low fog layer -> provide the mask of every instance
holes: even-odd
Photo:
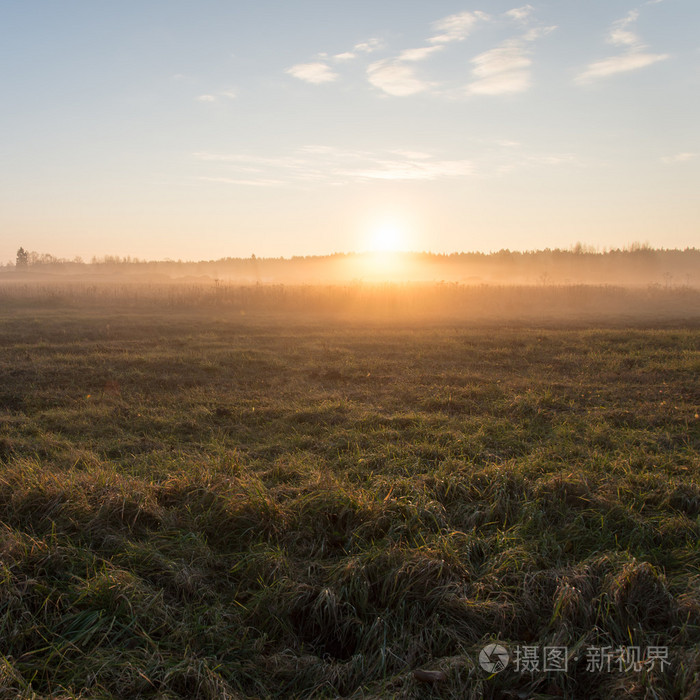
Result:
[[[372,253],[284,258],[227,258],[211,261],[147,261],[109,256],[89,262],[61,260],[49,255],[21,250],[15,262],[0,268],[0,282],[67,280],[93,281],[178,282],[218,285],[225,284],[267,284],[320,285],[371,282],[454,282],[466,285],[612,285],[630,287],[657,285],[665,287],[700,287],[700,249],[656,250],[640,246],[600,253],[579,246],[572,250],[548,250],[529,252],[500,251],[495,253],[457,253],[446,255],[423,253]]]

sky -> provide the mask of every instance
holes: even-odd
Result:
[[[67,258],[114,255],[176,260],[313,255],[387,248],[439,252],[569,248],[579,241],[603,250],[641,242],[664,248],[700,247],[700,3],[696,0],[547,0],[525,4],[510,1],[312,0],[2,0],[0,18],[0,262],[13,260],[18,247]]]

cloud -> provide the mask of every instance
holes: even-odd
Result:
[[[346,149],[323,145],[307,145],[276,156],[257,155],[250,153],[229,153],[197,152],[192,156],[210,171],[198,177],[199,181],[226,184],[262,187],[298,187],[326,185],[332,186],[383,181],[410,182],[431,182],[443,180],[482,177],[500,177],[518,170],[572,166],[578,166],[582,164],[573,154],[528,152],[515,142],[501,140],[492,142],[477,158],[460,155],[445,158],[438,154],[407,149],[377,150]]]
[[[631,10],[626,17],[613,23],[607,39],[608,43],[615,45],[626,46],[639,46],[641,42],[640,38],[633,32],[628,29],[629,25],[634,23],[639,17],[639,10]]]
[[[481,78],[486,78],[506,73],[510,73],[523,70],[529,68],[532,62],[522,47],[515,44],[507,44],[490,50],[478,55],[471,61],[474,66],[473,74]]]
[[[405,97],[427,92],[441,94],[435,89],[438,84],[421,76],[415,65],[448,48],[450,44],[463,41],[478,23],[492,21],[492,16],[480,11],[465,11],[439,19],[431,24],[433,34],[426,41],[426,45],[402,50],[389,57],[366,63],[366,77],[370,85],[393,97]],[[492,95],[524,92],[532,83],[530,72],[532,62],[527,45],[556,30],[555,26],[524,26],[522,35],[481,54],[472,59],[472,82],[467,86],[466,93]],[[355,44],[351,51],[339,52],[330,57],[320,53],[311,62],[297,64],[286,70],[288,74],[314,84],[327,83],[339,79],[337,63],[362,59],[362,55],[372,53],[385,47],[379,37]],[[510,10],[504,14],[519,23],[528,23],[534,8],[528,4]],[[444,95],[456,93],[454,89],[440,92]],[[462,85],[458,90],[463,97],[466,90]]]
[[[478,55],[471,59],[473,80],[466,87],[467,94],[486,95],[498,95],[522,93],[528,90],[532,84],[531,68],[532,64],[530,44],[556,30],[556,25],[550,26],[532,27],[519,37],[506,40],[499,45]],[[533,8],[529,5],[505,13],[520,21],[525,21]]]
[[[531,164],[538,165],[546,165],[557,166],[565,164],[576,164],[579,162],[573,154],[564,153],[566,154],[534,154],[527,157],[527,161]]]
[[[259,156],[251,154],[227,154],[200,152],[194,154],[195,159],[226,171],[222,173],[202,175],[198,179],[202,181],[228,184],[257,186],[302,185],[310,183],[338,184],[379,180],[412,181],[429,181],[473,175],[474,167],[469,159],[442,159],[432,154],[399,150],[387,151],[368,151],[341,149],[325,146],[304,146],[291,154],[277,157]]]
[[[523,40],[530,42],[541,38],[551,33],[557,29],[557,25],[550,25],[552,26],[539,27],[535,27],[527,31],[523,36]]]
[[[613,23],[607,35],[607,42],[616,46],[624,47],[626,51],[618,55],[605,58],[591,63],[574,79],[577,84],[586,84],[598,79],[621,73],[637,70],[667,59],[670,55],[650,53],[646,51],[647,47],[636,33],[629,28],[634,24],[639,16],[639,10],[632,10],[623,18]]]
[[[251,178],[247,179],[242,179],[219,177],[213,177],[201,176],[197,179],[201,181],[229,184],[255,186],[261,187],[268,186],[272,186],[284,184],[284,182],[280,180],[264,179],[260,178],[260,179]]]
[[[630,46],[634,46],[640,43],[639,37],[634,33],[622,28],[616,28],[611,31],[608,40],[613,45]]]
[[[639,69],[667,59],[669,54],[656,54],[646,53],[636,50],[619,56],[611,57],[589,64],[586,70],[577,76],[576,82],[580,84],[588,83],[598,78],[603,78],[612,75]]]
[[[311,62],[307,63],[296,64],[285,71],[286,73],[306,82],[314,84],[321,84],[335,81],[338,76],[329,66],[321,62]]]
[[[348,172],[352,177],[363,179],[396,180],[433,180],[458,177],[473,174],[473,164],[468,160],[434,160],[426,161],[425,159],[413,160],[408,159],[400,160],[377,160],[375,166],[365,170],[359,169]]]
[[[506,72],[472,82],[468,87],[468,91],[473,94],[490,95],[498,95],[518,93],[524,92],[531,87],[532,81],[528,72],[513,71],[515,72]]]
[[[422,92],[429,88],[430,84],[416,77],[413,68],[396,59],[385,59],[371,64],[367,70],[367,76],[370,83],[376,87],[393,96],[408,96]]]
[[[474,94],[494,95],[525,92],[531,85],[530,67],[532,62],[529,56],[529,51],[516,41],[509,41],[502,45],[478,55],[471,60],[473,67],[472,74],[476,79],[468,85],[468,92]]]
[[[488,18],[487,14],[480,12],[463,12],[440,19],[432,24],[433,31],[439,32],[427,40],[432,45],[404,50],[395,57],[373,62],[367,69],[368,82],[391,96],[408,96],[427,91],[433,84],[418,77],[413,67],[407,64],[420,62],[432,55],[443,50],[449,43],[463,40],[479,20]]]
[[[444,46],[445,45],[439,44],[434,46],[403,50],[397,60],[406,61],[420,61],[425,59],[432,54],[443,50]]]
[[[226,89],[210,94],[204,94],[197,96],[195,100],[206,103],[210,103],[217,102],[220,98],[233,99],[237,97],[235,90],[231,89]]]
[[[339,77],[332,67],[328,65],[327,60],[343,63],[357,58],[362,53],[369,54],[382,48],[382,41],[376,38],[372,38],[366,41],[356,44],[351,51],[345,51],[337,53],[330,57],[326,52],[316,54],[313,61],[296,64],[285,70],[287,74],[311,84],[319,85],[336,81]]]
[[[426,160],[432,158],[431,154],[419,151],[405,150],[401,149],[391,150],[391,154],[404,158],[412,160]]]
[[[432,36],[428,41],[435,44],[440,44],[463,40],[470,34],[472,29],[479,20],[486,20],[490,17],[485,13],[478,11],[472,12],[467,11],[452,15],[436,21],[432,25],[433,30],[438,33]]]
[[[518,8],[514,8],[504,13],[508,17],[512,19],[517,21],[522,22],[526,21],[534,10],[533,6],[529,4],[523,6]]]
[[[660,160],[666,164],[670,164],[691,161],[699,155],[697,153],[689,152],[682,152],[674,155],[662,157]]]
[[[498,140],[494,144],[497,148],[491,150],[479,165],[479,172],[486,177],[495,177],[507,175],[519,171],[530,171],[543,168],[586,167],[586,162],[573,153],[537,152],[530,151],[519,143],[506,140]]]
[[[380,39],[376,38],[372,38],[365,42],[361,42],[357,44],[353,47],[353,50],[365,53],[371,53],[376,51],[384,47],[384,43]]]

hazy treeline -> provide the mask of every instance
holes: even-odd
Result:
[[[55,276],[84,280],[116,278],[122,281],[171,281],[207,283],[214,285],[225,283],[250,284],[327,284],[366,281],[427,282],[434,281],[457,282],[470,285],[491,284],[538,285],[603,285],[685,287],[700,287],[700,250],[693,248],[682,250],[665,250],[636,244],[627,248],[598,252],[579,244],[571,250],[551,249],[525,252],[503,250],[492,253],[338,253],[330,255],[283,258],[228,258],[206,261],[145,261],[128,257],[108,256],[87,262],[78,259],[64,260],[45,253],[25,252],[20,262],[7,264],[0,269],[0,282],[23,281],[29,278],[49,278]]]
[[[341,285],[224,284],[130,283],[28,282],[0,285],[0,305],[6,309],[38,308],[95,310],[96,314],[109,309],[127,313],[139,309],[157,313],[182,310],[225,318],[334,319],[355,321],[378,320],[383,322],[444,321],[584,321],[681,322],[700,323],[700,288],[651,286],[645,288],[597,285],[526,285],[468,285],[457,283],[360,283]]]

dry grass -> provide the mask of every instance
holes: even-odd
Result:
[[[7,302],[1,328],[3,382],[0,392],[0,697],[52,698],[143,697],[176,698],[313,697],[400,698],[694,698],[700,686],[700,573],[698,567],[700,492],[699,347],[696,327],[488,327],[451,323],[426,325],[326,323],[307,317],[243,318],[231,309],[153,311],[148,304],[125,313],[116,303],[52,309],[36,299]],[[568,674],[503,672],[491,678],[476,664],[479,649],[496,638],[507,645],[568,646],[572,653]],[[669,646],[671,664],[666,672],[594,673],[586,670],[586,646]],[[444,672],[444,680],[423,683],[413,672],[419,669]]]

